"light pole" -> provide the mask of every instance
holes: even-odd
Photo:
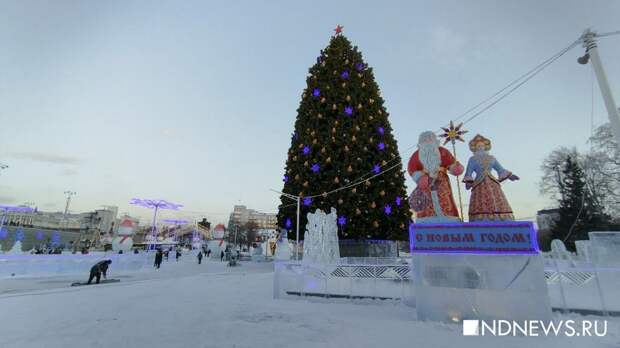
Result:
[[[63,225],[64,227],[65,232],[68,224],[67,220],[67,216],[72,196],[76,195],[76,192],[69,190],[63,192],[67,196],[66,201],[65,209],[63,213],[60,229],[63,229]],[[79,244],[81,244],[82,231],[80,227],[80,230],[77,243],[75,241],[74,244],[73,250],[77,253],[77,248]]]
[[[598,51],[596,37],[606,36],[605,34],[599,35],[587,28],[581,38],[583,41],[583,45],[586,49],[586,54],[578,59],[579,64],[586,64],[590,61],[596,76],[602,96],[604,100],[610,122],[610,126],[613,134],[616,139],[617,145],[620,150],[620,113],[617,107],[606,76]]]
[[[300,207],[301,197],[285,193],[278,191],[272,189],[271,191],[278,193],[285,197],[295,201],[297,202],[296,231],[296,237],[295,256],[295,260],[298,261],[299,259],[299,247],[298,249],[299,241],[299,236],[300,214]]]
[[[153,215],[151,235],[152,237],[152,244],[149,245],[149,249],[152,250],[155,248],[155,244],[157,239],[157,233],[156,224],[157,214],[160,209],[177,210],[181,207],[183,207],[183,205],[173,203],[162,200],[142,199],[136,198],[132,198],[129,203],[130,204],[136,205],[148,208],[154,211]]]

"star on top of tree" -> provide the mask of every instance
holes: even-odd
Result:
[[[339,24],[338,24],[336,28],[334,29],[335,33],[335,35],[340,35],[342,32],[344,27]]]

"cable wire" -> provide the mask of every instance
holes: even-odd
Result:
[[[508,96],[562,56],[581,42],[583,38],[579,38],[563,49],[553,55],[527,72],[511,82],[506,86],[481,102],[472,107],[457,117],[457,120],[462,118],[475,109],[499,95],[508,89],[509,90],[494,101],[468,118],[463,123],[467,123],[473,120]],[[374,171],[369,171],[353,181],[352,183],[325,193],[309,195],[303,197],[312,198],[328,195],[339,191],[360,185],[367,181],[384,174],[396,168],[402,164],[402,159],[396,158],[388,160],[386,164],[398,160],[398,163],[369,177]],[[413,144],[404,151],[407,151],[418,146]],[[615,32],[603,34],[606,35],[615,35]],[[512,85],[513,88],[509,89]]]

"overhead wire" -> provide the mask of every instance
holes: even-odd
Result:
[[[471,112],[499,95],[508,89],[508,91],[495,100],[490,104],[478,111],[468,118],[463,123],[467,123],[473,120],[486,111],[497,104],[515,91],[554,62],[581,42],[581,38],[574,41],[569,45],[551,56],[514,80],[504,87],[482,101],[467,110],[458,116],[455,120],[460,120]],[[309,198],[313,198],[332,194],[336,192],[360,185],[367,181],[391,171],[402,165],[402,159],[397,157],[387,161],[386,164],[388,164],[398,160],[398,163],[377,173],[370,171],[355,179],[351,183],[336,189],[323,193],[303,196]],[[416,147],[418,145],[413,145],[404,150],[407,151]]]

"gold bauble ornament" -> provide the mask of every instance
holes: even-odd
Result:
[[[342,204],[343,202],[343,200],[339,198],[337,202],[339,203],[337,204]]]
[[[323,198],[327,197],[327,192],[323,192],[322,195],[322,197],[325,197]]]
[[[317,144],[317,139],[315,139],[317,138],[313,139],[312,143],[315,144]]]
[[[356,141],[356,137],[353,135],[351,140],[354,142]]]
[[[353,193],[356,193],[357,191],[358,190],[354,187],[352,190]]]
[[[321,153],[325,153],[326,152],[326,148],[324,146],[321,150]]]
[[[381,162],[382,166],[384,166],[388,163],[384,160]]]
[[[375,220],[373,223],[374,227],[377,228],[379,227],[379,225],[378,221]]]
[[[366,180],[365,183],[366,186],[370,186],[371,184],[372,183],[368,180]]]
[[[303,184],[304,187],[308,187],[308,181],[305,181]]]
[[[364,87],[366,86],[365,82],[362,82],[361,86]]]
[[[334,126],[332,129],[332,133],[336,133],[336,129]]]
[[[361,214],[361,210],[358,208],[356,208],[356,215],[360,215]]]
[[[326,159],[326,163],[330,163],[331,161],[331,157],[329,157]]]
[[[362,109],[362,105],[360,102],[357,107],[358,109]]]
[[[350,164],[347,169],[348,172],[352,172],[353,170],[352,166]]]
[[[293,159],[295,162],[297,160],[297,156],[294,156]]]
[[[376,204],[373,200],[373,202],[371,202],[370,207],[374,209],[375,207],[376,209]]]
[[[299,174],[298,176],[297,174],[295,177],[295,180],[299,180],[300,178]]]
[[[345,88],[346,86],[346,82],[343,82],[341,85],[342,88]]]
[[[332,106],[332,110],[336,110],[337,108],[336,104],[333,104]]]
[[[380,196],[385,196],[385,191],[383,190],[381,191],[380,192]]]
[[[369,117],[369,120],[373,120],[374,118],[371,114]]]
[[[312,137],[313,136],[316,134],[315,131],[313,131],[310,133]]]
[[[348,153],[349,149],[347,145],[346,144],[344,149],[346,153],[347,151]]]
[[[347,102],[348,101],[352,100],[351,99],[351,98],[348,94],[346,97]]]
[[[308,166],[308,161],[305,161],[304,164],[304,166]]]
[[[325,103],[326,99],[325,97],[322,97],[320,101],[321,103]]]
[[[337,177],[334,178],[334,183],[338,184],[339,182],[339,178]]]
[[[370,104],[374,104],[374,99],[370,98],[369,101]]]

